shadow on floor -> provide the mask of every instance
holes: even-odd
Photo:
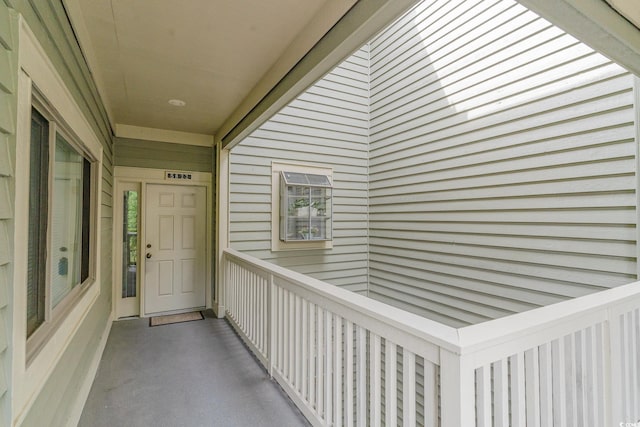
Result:
[[[87,427],[147,426],[158,427],[201,426],[308,426],[308,423],[289,399],[263,369],[225,320],[214,318],[212,312],[207,312],[204,320],[149,328],[147,319],[137,319],[114,322],[96,377],[78,426]]]

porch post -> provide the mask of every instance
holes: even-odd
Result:
[[[440,381],[441,403],[441,417],[442,427],[472,427],[476,425],[475,401],[475,371],[467,358],[445,349],[441,348],[440,353]]]
[[[216,195],[217,199],[216,208],[216,275],[215,300],[214,309],[219,319],[225,316],[224,262],[223,251],[229,247],[229,224],[230,220],[229,207],[229,195],[230,191],[229,182],[229,169],[230,151],[227,149],[223,149],[221,141],[217,141],[216,146],[217,169],[216,178]]]

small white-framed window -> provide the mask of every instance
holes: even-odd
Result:
[[[287,171],[281,171],[280,176],[280,219],[279,224],[280,240],[284,242],[307,241],[323,241],[332,240],[332,183],[330,178],[326,175],[313,174]]]
[[[332,202],[333,180],[333,168],[315,165],[272,161],[272,251],[324,249],[331,249],[333,245],[333,207]]]
[[[84,290],[94,281],[96,265],[94,228],[96,220],[96,177],[97,159],[91,154],[46,99],[33,87],[31,104],[28,165],[29,169],[28,197],[27,246],[26,270],[27,274],[27,305],[26,309],[27,361],[31,358],[47,340],[68,311],[79,299]]]

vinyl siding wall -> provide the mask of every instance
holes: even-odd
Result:
[[[232,150],[230,161],[231,198],[230,203],[231,216],[230,233],[231,247],[257,257],[354,291],[363,292],[367,290],[367,264],[368,108],[369,89],[368,74],[368,48],[364,47],[299,97]],[[300,162],[333,168],[334,187],[333,200],[333,249],[271,252],[271,165],[272,161],[285,162]]]
[[[62,426],[68,424],[70,412],[78,400],[80,387],[86,379],[108,321],[111,310],[112,278],[112,219],[113,157],[111,133],[106,113],[67,18],[61,0],[22,0],[8,2],[22,15],[42,46],[103,145],[102,187],[99,231],[102,243],[99,267],[101,272],[100,295],[89,314],[71,337],[69,344],[24,418],[23,426]],[[5,31],[3,16],[5,5],[0,3],[0,34]],[[17,64],[10,70],[17,75]],[[13,115],[11,126],[15,126],[15,115]],[[5,75],[2,68],[0,75]]]
[[[633,76],[512,0],[461,1],[436,0],[422,3],[371,42],[370,249],[369,293],[372,297],[453,326],[475,323],[626,283],[636,280],[637,171]]]
[[[10,409],[11,397],[9,387],[11,379],[11,350],[10,345],[12,338],[12,311],[9,303],[12,299],[12,290],[13,262],[12,249],[14,237],[14,215],[13,202],[15,195],[15,173],[16,141],[15,137],[17,105],[16,90],[17,86],[18,58],[18,24],[17,15],[9,8],[5,2],[0,1],[0,425],[10,425],[11,418]]]
[[[114,140],[115,166],[122,166],[191,171],[204,172],[212,172],[213,148],[209,147],[133,139],[116,137]]]

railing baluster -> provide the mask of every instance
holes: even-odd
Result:
[[[565,361],[564,343],[563,339],[557,339],[552,342],[552,361],[553,379],[553,392],[554,426],[562,427],[566,427],[567,423],[566,416],[566,392]]]
[[[367,353],[366,330],[360,326],[356,326],[356,379],[357,385],[356,389],[357,405],[357,425],[360,427],[365,427],[367,423],[367,399],[366,378],[367,370],[366,366],[367,358]]]
[[[625,314],[626,332],[627,337],[626,338],[628,350],[626,354],[627,358],[626,364],[627,366],[627,376],[626,381],[627,385],[626,390],[627,397],[626,402],[627,402],[626,411],[626,419],[631,419],[633,415],[633,407],[635,406],[634,397],[634,386],[635,382],[634,375],[634,370],[633,353],[635,349],[633,340],[633,312],[629,312]]]
[[[424,427],[436,427],[439,425],[438,414],[438,385],[437,383],[438,379],[437,366],[426,359],[424,361],[424,380],[423,378],[424,386]]]
[[[291,313],[292,308],[291,301],[291,296],[289,291],[285,289],[284,292],[284,309],[285,313],[284,322],[284,339],[283,354],[284,358],[283,365],[284,377],[291,381],[291,334],[290,332],[293,326],[293,321]]]
[[[270,358],[273,358],[273,350],[270,346],[271,338],[274,335],[272,327],[273,323],[273,319],[272,315],[274,306],[271,293],[272,287],[270,279],[264,279],[262,308],[263,306],[263,317],[261,318],[265,319],[263,329],[263,344],[265,347],[265,349],[269,349]]]
[[[245,307],[243,303],[244,299],[243,298],[244,292],[245,276],[246,274],[244,269],[242,269],[240,265],[237,266],[238,272],[238,277],[236,296],[236,304],[238,308],[240,326],[243,328],[245,327]]]
[[[276,318],[277,314],[277,297],[273,280],[273,275],[269,275],[269,278],[267,284],[266,300],[268,305],[266,305],[266,317],[268,320],[268,324],[265,328],[266,339],[266,343],[268,350],[269,367],[268,368],[270,376],[273,377],[273,369],[277,359],[277,352],[276,348],[277,342],[277,323]]]
[[[248,300],[249,304],[247,305],[246,318],[246,328],[251,341],[255,343],[254,318],[253,314],[255,299],[253,294],[255,287],[255,276],[252,272],[248,270],[247,273],[247,282],[245,286],[246,292],[246,296]]]
[[[596,427],[600,425],[598,421],[598,408],[596,403],[597,389],[596,391],[597,383],[598,367],[596,363],[597,347],[595,336],[595,331],[598,325],[596,325],[587,329],[585,336],[586,358],[585,376],[586,380],[585,385],[586,389],[585,414],[585,425],[588,427]]]
[[[631,406],[631,419],[636,420],[640,417],[640,391],[640,365],[640,359],[638,356],[640,353],[640,336],[638,336],[638,325],[640,322],[640,311],[636,309],[630,312],[631,318],[631,323],[629,327],[632,339],[631,352],[631,381],[633,392],[631,398],[632,405]]]
[[[288,367],[287,369],[288,375],[287,377],[292,384],[295,384],[295,365],[294,367],[295,359],[295,346],[294,348],[295,340],[295,297],[291,291],[287,291],[288,299],[288,305],[289,313],[287,321],[288,327],[287,347]]]
[[[277,354],[276,361],[276,369],[282,373],[283,359],[283,348],[284,342],[283,323],[284,308],[283,301],[282,288],[278,286],[277,287],[274,282],[273,288],[276,295],[276,314],[275,312],[276,320],[276,350]],[[272,284],[274,280],[272,277]]]
[[[246,300],[246,292],[247,274],[246,270],[242,270],[241,275],[239,286],[240,296],[239,294],[238,302],[241,312],[241,328],[246,331],[247,311],[246,305],[241,303]]]
[[[325,393],[324,397],[325,409],[325,418],[327,425],[331,425],[331,424],[335,418],[333,414],[333,397],[334,395],[333,380],[335,346],[337,341],[333,332],[333,315],[327,311],[324,313],[325,329],[324,327],[325,348],[325,359],[324,376],[325,380],[324,389]]]
[[[640,419],[640,357],[637,356],[640,354],[640,309],[636,309],[632,311],[633,315],[633,323],[630,325],[634,343],[631,354],[633,355],[632,359],[633,369],[633,381],[635,392],[632,400],[633,404],[631,410],[631,417],[634,421]]]
[[[334,331],[334,367],[334,392],[333,396],[334,416],[334,425],[337,427],[342,427],[343,415],[342,405],[343,401],[343,378],[342,365],[343,350],[342,345],[343,341],[342,330],[342,318],[337,315],[335,316]]]
[[[381,427],[381,421],[382,408],[381,399],[381,374],[381,339],[379,335],[371,333],[370,336],[370,350],[369,354],[370,362],[370,366],[369,370],[370,376],[369,384],[370,390],[370,406],[369,415],[371,426],[376,427]]]
[[[524,352],[525,372],[525,385],[526,407],[526,413],[527,427],[540,427],[540,381],[539,358],[538,348],[537,347]]]
[[[319,415],[324,414],[325,421],[327,421],[327,417],[324,406],[324,382],[325,376],[329,374],[325,372],[324,359],[325,355],[329,358],[329,349],[325,344],[325,333],[324,312],[321,308],[316,306],[316,346],[315,377],[316,378],[315,387],[316,408]]]
[[[511,394],[512,427],[526,427],[525,393],[524,357],[524,354],[520,352],[510,358]]]
[[[553,388],[551,344],[543,344],[539,349],[540,383],[540,407],[541,427],[553,427]]]
[[[301,353],[300,362],[300,388],[299,390],[302,397],[306,400],[308,400],[308,378],[309,356],[310,354],[308,344],[309,335],[308,328],[309,327],[308,320],[308,305],[306,299],[301,299],[301,305],[300,346]]]
[[[506,359],[497,361],[493,365],[493,374],[494,378],[493,382],[494,386],[494,420],[496,427],[509,427],[509,407],[508,374],[508,363]]]
[[[476,369],[476,413],[477,427],[491,427],[492,423],[492,407],[491,368],[489,364]]]
[[[306,391],[310,405],[319,413],[316,397],[316,365],[317,355],[319,354],[319,350],[316,346],[316,335],[317,329],[315,304],[309,302],[309,313],[308,338],[307,342],[308,346],[308,362],[306,376],[308,379],[308,387]]]
[[[403,347],[403,426],[408,427],[412,427],[416,425],[416,394],[415,381],[416,383],[415,355]]]
[[[301,298],[297,295],[293,298],[295,299],[294,330],[294,345],[293,347],[294,351],[293,355],[294,365],[294,376],[293,383],[296,390],[300,393],[301,391],[301,374],[302,364],[301,321]]]
[[[594,363],[596,368],[594,384],[595,383],[594,391],[596,394],[592,405],[595,411],[594,426],[598,426],[605,425],[607,414],[606,410],[607,404],[607,398],[611,396],[607,392],[607,387],[605,377],[611,372],[606,372],[606,363],[605,352],[609,352],[608,344],[605,338],[605,324],[599,324],[594,327],[594,334],[595,350]]]
[[[345,359],[344,363],[345,375],[345,425],[348,427],[352,427],[354,424],[354,361],[354,346],[353,323],[347,320],[345,323]]]
[[[565,337],[565,375],[567,375],[567,391],[566,395],[567,401],[567,424],[570,426],[577,426],[577,386],[575,340],[575,334],[570,334]]]
[[[392,342],[386,339],[385,340],[385,426],[395,426],[397,423],[397,371],[398,370],[397,361],[396,345]]]
[[[586,333],[589,331],[581,330],[574,333],[575,339],[576,364],[577,388],[576,400],[577,412],[577,424],[580,426],[587,426],[589,422],[587,397],[588,389],[588,371],[586,357],[588,351],[586,347]]]

